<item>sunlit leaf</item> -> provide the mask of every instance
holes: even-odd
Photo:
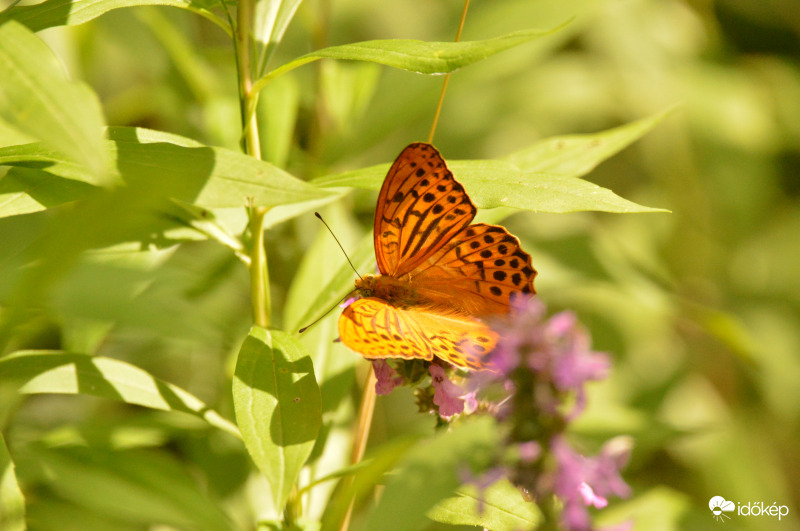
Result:
[[[293,137],[297,122],[300,105],[301,86],[293,76],[284,76],[272,83],[260,93],[257,110],[258,128],[261,139],[261,150],[263,159],[279,167],[285,167],[293,144]]]
[[[502,160],[476,160],[472,161],[448,161],[447,165],[457,180],[462,183],[475,204],[480,208],[510,207],[532,211],[560,213],[590,210],[621,213],[658,212],[663,210],[639,205],[618,196],[611,191],[576,177],[546,173],[535,173],[523,171],[510,162]],[[383,164],[362,169],[324,177],[312,181],[320,187],[342,187],[347,186],[379,190],[390,164]]]
[[[23,531],[26,529],[25,520],[25,501],[17,480],[14,468],[14,464],[9,453],[2,433],[0,433],[0,529],[7,531]]]
[[[31,213],[83,198],[99,189],[95,186],[76,180],[62,178],[47,172],[19,167],[10,169],[0,181],[0,217]]]
[[[541,515],[534,503],[523,498],[519,490],[506,480],[500,480],[482,492],[478,492],[476,488],[471,486],[461,487],[457,490],[457,496],[443,500],[426,514],[432,520],[453,525],[468,525],[481,527],[498,531],[513,531],[519,529],[535,529],[541,520]]]
[[[102,148],[104,120],[98,98],[90,88],[82,83],[68,80],[56,58],[44,42],[20,23],[12,20],[0,24],[0,117],[10,125],[39,140],[71,161],[86,166],[85,181],[94,184],[107,184],[110,167],[107,152]]]
[[[189,10],[201,15],[212,21],[228,33],[232,33],[229,24],[211,11],[215,2],[200,0],[47,0],[36,5],[13,6],[0,16],[0,20],[6,18],[15,20],[25,25],[33,31],[37,31],[56,26],[81,24],[94,19],[111,10],[127,7],[154,5],[172,6]]]
[[[577,177],[587,174],[603,161],[609,158],[646,134],[665,118],[671,110],[612,129],[592,134],[572,135],[550,138],[509,155],[507,159],[522,170],[527,172],[548,173]]]
[[[75,162],[69,157],[64,155],[42,143],[33,143],[0,147],[0,165],[5,165],[45,171],[53,175],[76,181],[82,181],[87,182],[92,176],[85,167]]]
[[[276,166],[228,149],[208,146],[181,136],[141,128],[113,127],[108,129],[109,139],[104,145],[122,180],[147,196],[172,198],[206,208],[243,207],[251,197],[258,206],[273,206],[311,202],[310,209],[322,200],[338,197],[341,192],[322,189],[294,177]],[[91,176],[87,171],[43,144],[30,144],[0,148],[0,164],[43,170],[50,174],[76,181],[89,181]],[[67,185],[76,188],[68,182],[41,177],[39,182],[28,183],[26,188],[16,192],[31,195],[35,192],[45,193],[41,186],[65,189]],[[82,196],[76,189],[70,197],[77,198]],[[296,210],[285,215],[284,219],[296,214]]]
[[[327,316],[302,333],[299,338],[306,347],[314,362],[316,376],[321,388],[323,403],[323,412],[335,411],[340,404],[351,396],[355,376],[354,367],[362,358],[350,351],[340,342],[333,341],[338,335],[337,320],[341,311],[337,304],[348,290],[352,290],[356,275],[349,266],[341,250],[328,232],[315,217],[306,222],[318,224],[316,239],[305,252],[302,260],[298,265],[286,298],[283,323],[290,333],[310,324],[327,310]],[[325,215],[326,222],[336,228],[337,237],[346,249],[354,249],[355,232],[347,221],[349,214],[344,206],[337,205],[326,210]],[[346,265],[347,270],[342,270],[341,284],[331,285],[327,283]],[[363,271],[368,272],[373,270],[374,259],[368,251],[368,260],[372,260],[373,264]],[[303,323],[304,318],[312,319]]]
[[[283,332],[254,327],[240,349],[233,384],[233,397],[237,421],[248,451],[270,485],[275,506],[283,507],[297,479],[301,469],[312,450],[321,425],[321,399],[311,359],[299,342]]]
[[[134,366],[124,362],[107,358],[54,351],[21,351],[0,359],[0,381],[5,385],[15,385],[21,393],[32,394],[52,393],[61,394],[78,394],[111,399],[159,410],[184,412],[200,418],[212,425],[235,436],[240,436],[237,428],[194,396],[174,385],[165,382]]]
[[[210,208],[243,206],[248,198],[253,198],[254,204],[261,206],[273,206],[318,199],[336,194],[309,184],[266,162],[223,148],[209,147],[186,138],[157,131],[114,127],[109,129],[109,136],[114,144],[117,166],[125,181],[132,186],[147,188],[156,187],[161,189],[163,195]]]
[[[253,36],[257,44],[256,76],[260,77],[264,72],[277,46],[281,41],[287,28],[302,0],[257,0],[255,4],[255,17]]]
[[[373,62],[413,72],[425,74],[445,74],[476,62],[508,49],[550,34],[561,28],[559,27],[549,31],[535,30],[524,30],[493,38],[477,41],[447,42],[430,42],[415,40],[381,40],[365,41],[325,48],[302,56],[274,70],[259,80],[254,87],[256,91],[262,89],[271,79],[305,64],[324,58]]]

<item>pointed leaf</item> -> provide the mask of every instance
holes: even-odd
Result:
[[[508,160],[524,171],[553,173],[573,177],[579,177],[588,173],[603,161],[609,158],[642,137],[664,119],[672,111],[669,109],[650,117],[615,128],[592,134],[562,136],[547,139],[532,146],[516,152],[508,156]]]
[[[323,189],[296,178],[276,166],[228,149],[208,146],[181,136],[140,128],[112,127],[108,129],[109,141],[103,143],[122,180],[151,197],[167,197],[206,208],[242,207],[250,197],[259,206],[292,206],[274,214],[273,223],[292,217],[308,209],[341,196],[341,191]],[[0,186],[0,214],[4,204],[8,213],[19,213],[26,208],[32,211],[37,203],[55,206],[61,200],[82,198],[93,189],[76,181],[91,182],[91,173],[42,143],[0,148],[0,164],[47,172],[39,175],[28,174],[24,181]],[[37,196],[44,196],[46,200],[36,201]],[[65,179],[51,179],[51,174]]]
[[[17,481],[14,469],[14,464],[9,453],[2,433],[0,433],[0,529],[7,531],[23,531],[26,529],[25,520],[25,505],[24,498]]]
[[[180,136],[149,130],[118,127],[109,128],[109,137],[113,142],[112,149],[120,172],[126,182],[135,187],[160,190],[163,195],[210,208],[243,206],[250,196],[258,206],[272,206],[316,200],[336,194],[336,192],[321,189],[305,182],[270,164],[225,148],[210,147]]]
[[[462,183],[475,204],[480,208],[510,207],[539,212],[561,213],[590,210],[620,213],[657,212],[665,210],[642,206],[620,197],[609,190],[575,177],[552,174],[525,172],[510,162],[501,160],[475,160],[471,161],[449,161],[447,165],[458,181]],[[322,187],[337,187],[348,186],[379,190],[390,164],[383,164],[362,169],[316,179],[312,182]]]
[[[95,184],[107,184],[107,177],[110,167],[106,151],[102,149],[104,120],[98,98],[85,84],[68,80],[53,53],[42,40],[21,24],[12,20],[0,24],[0,117],[13,127],[41,141],[70,160],[88,168],[86,181]]]
[[[446,499],[435,506],[427,515],[431,520],[452,525],[467,525],[481,527],[498,531],[513,531],[519,529],[536,529],[542,520],[541,514],[533,502],[525,500],[519,490],[505,479],[495,483],[480,494],[474,486],[459,487],[456,497]]]
[[[256,74],[259,78],[264,72],[277,46],[281,41],[287,28],[302,0],[258,0],[255,5],[255,19],[253,35],[257,44],[257,63]]]
[[[0,21],[7,18],[16,20],[36,32],[47,28],[64,25],[75,25],[84,23],[94,19],[111,10],[126,7],[153,5],[173,6],[189,10],[201,15],[215,23],[230,35],[232,34],[229,24],[223,19],[214,14],[210,9],[214,6],[215,2],[200,0],[47,0],[34,5],[16,5],[7,10],[0,17]]]
[[[257,81],[254,86],[254,90],[259,91],[272,79],[305,64],[324,58],[373,62],[413,72],[425,74],[446,74],[491,56],[502,51],[550,34],[562,28],[565,24],[550,30],[524,30],[493,38],[477,41],[447,42],[430,42],[414,40],[380,40],[366,41],[325,48],[302,56],[274,70]]]
[[[0,382],[4,385],[15,385],[21,393],[34,394],[50,393],[67,394],[79,394],[111,399],[160,410],[184,412],[203,419],[211,425],[240,438],[238,430],[235,426],[185,390],[156,378],[139,368],[124,362],[107,358],[54,351],[21,351],[0,359]]]
[[[233,395],[237,421],[249,453],[270,484],[275,507],[282,509],[297,479],[301,469],[312,450],[321,425],[321,404],[320,391],[315,379],[311,359],[297,340],[282,331],[270,331],[254,326],[239,351],[233,386]]]
[[[78,200],[99,189],[84,182],[59,177],[47,172],[20,167],[9,169],[0,181],[0,217],[24,214],[43,210],[69,202]]]

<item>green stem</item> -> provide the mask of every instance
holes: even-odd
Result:
[[[253,316],[255,324],[267,328],[270,323],[270,304],[267,261],[263,238],[264,215],[268,212],[266,208],[252,206],[251,211],[250,227],[253,240],[250,252],[250,264],[251,298],[253,306]]]
[[[287,529],[294,529],[295,523],[298,521],[302,514],[302,503],[300,495],[298,493],[297,485],[295,485],[292,490],[287,501],[287,503],[284,509],[284,524]]]
[[[243,131],[243,138],[244,152],[260,160],[261,153],[255,109],[258,97],[258,91],[253,91],[253,73],[251,61],[251,39],[250,32],[253,24],[254,0],[239,0],[238,6],[235,44],[239,82],[240,109]]]

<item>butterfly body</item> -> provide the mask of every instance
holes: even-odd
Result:
[[[384,275],[367,275],[355,281],[355,293],[362,297],[377,297],[396,307],[403,308],[407,308],[426,305],[431,303],[431,301],[427,301],[419,295],[408,280],[400,279]]]
[[[497,335],[482,321],[484,317],[507,313],[512,295],[534,294],[533,281],[536,275],[529,255],[521,249],[518,239],[499,226],[484,224],[470,224],[477,210],[461,184],[456,181],[436,149],[431,145],[418,143],[409,145],[394,162],[379,193],[375,216],[374,239],[379,275],[369,275],[357,280],[355,293],[362,297],[348,306],[339,319],[340,338],[347,345],[369,359],[392,357],[431,360],[436,356],[457,366],[479,370],[487,368],[482,359],[496,345]]]

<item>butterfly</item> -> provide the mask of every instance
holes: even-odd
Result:
[[[531,256],[521,249],[519,240],[500,226],[472,222],[477,211],[462,185],[456,181],[439,152],[430,144],[414,143],[404,149],[390,168],[379,193],[374,220],[374,248],[380,274],[357,279],[350,297],[361,296],[345,308],[339,319],[338,325],[341,342],[368,359],[395,358],[432,360],[434,356],[460,367],[476,370],[486,369],[485,357],[496,345],[498,336],[481,318],[509,313],[511,297],[517,294],[534,294],[533,281],[537,273],[531,263]]]

